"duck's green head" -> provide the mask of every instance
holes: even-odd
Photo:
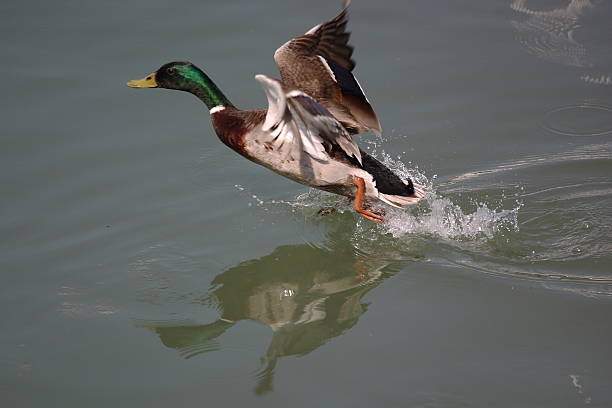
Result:
[[[216,106],[232,106],[229,101],[207,75],[200,69],[190,62],[177,62],[166,63],[155,72],[141,79],[129,81],[127,85],[133,88],[164,88],[184,91],[192,93],[206,103],[209,109]]]
[[[196,87],[201,81],[203,72],[190,62],[171,62],[162,66],[155,72],[141,79],[129,81],[127,85],[133,88],[160,88],[173,89],[187,91]]]

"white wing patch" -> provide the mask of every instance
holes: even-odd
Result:
[[[328,72],[333,79],[336,83],[338,82],[335,76],[335,75],[327,62],[323,56],[317,55],[317,56],[321,61]]]
[[[321,27],[321,24],[319,24],[313,27],[304,34],[306,35],[313,34],[315,32]]]
[[[370,103],[369,99],[368,99],[359,82],[355,76],[353,76],[353,77],[359,88],[361,92],[361,93],[367,102]]]
[[[286,98],[280,84],[263,75],[256,75],[255,77],[263,86],[268,102],[268,111],[263,126],[263,130],[270,130],[282,120],[286,110]]]
[[[299,90],[293,90],[286,94],[287,97],[294,97],[301,96],[308,97],[308,95],[303,92]]]

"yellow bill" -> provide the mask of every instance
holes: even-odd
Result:
[[[158,87],[158,85],[156,81],[156,73],[152,73],[144,78],[130,81],[126,84],[130,87],[135,88],[154,88]]]

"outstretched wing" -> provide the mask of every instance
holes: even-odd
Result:
[[[352,73],[355,63],[352,57],[353,47],[348,44],[350,35],[346,30],[348,19],[348,6],[351,1],[345,1],[343,10],[334,18],[314,27],[305,34],[289,41],[276,50],[274,58],[280,72],[283,83],[290,87],[300,89],[328,108],[341,122],[357,131],[370,130],[380,133],[381,129],[378,119],[363,90]]]
[[[280,146],[286,143],[299,143],[301,150],[317,160],[326,161],[330,159],[328,152],[334,147],[338,147],[350,157],[354,157],[361,164],[361,154],[359,148],[343,126],[327,109],[305,93],[299,90],[286,91],[278,80],[262,75],[256,75],[256,79],[262,86],[266,94],[269,106],[263,125],[263,130],[268,131],[273,135],[273,144]]]

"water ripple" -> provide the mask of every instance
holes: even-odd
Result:
[[[602,104],[584,103],[558,107],[547,112],[544,117],[542,124],[543,128],[554,133],[570,136],[598,136],[612,134],[612,107]]]
[[[575,161],[606,160],[612,160],[612,143],[593,144],[584,146],[580,146],[566,152],[562,152],[534,155],[496,165],[490,168],[483,169],[469,172],[459,175],[453,177],[440,185],[447,186],[493,174],[504,172],[509,172],[529,167],[544,166],[548,166]]]

